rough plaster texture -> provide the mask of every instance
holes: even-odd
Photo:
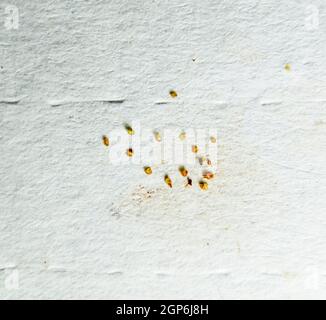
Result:
[[[326,23],[326,6],[324,1],[237,0],[145,1],[10,0],[19,10],[19,28],[10,30],[4,26],[6,3],[1,2],[0,27],[0,152],[0,298],[201,298],[218,299],[241,298],[326,298],[326,196],[326,84]],[[147,179],[140,166],[110,166],[100,136],[120,127],[123,122],[136,120],[150,128],[181,127],[217,128],[219,149],[218,176],[206,193],[196,188],[184,189],[179,181],[173,189],[167,188],[161,178],[166,168],[157,169],[159,173]],[[306,27],[310,4],[319,9],[319,25],[315,28]],[[4,286],[13,269],[19,273],[19,288]],[[178,99],[170,99],[168,92],[172,88],[178,91]],[[290,72],[284,69],[286,62],[292,66]],[[125,100],[121,103],[109,103],[113,100]]]

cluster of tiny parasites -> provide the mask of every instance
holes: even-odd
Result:
[[[199,187],[203,190],[208,190],[208,184],[206,180],[210,180],[214,178],[214,174],[210,171],[206,170],[202,174],[202,180],[199,181]],[[187,187],[192,186],[192,180],[188,174],[188,170],[183,166],[179,166],[179,172],[182,177],[186,177],[187,179],[185,186]],[[202,156],[197,158],[201,166],[205,161],[209,165],[211,165],[211,160]],[[167,173],[164,177],[165,182],[171,189],[173,185],[172,180]],[[125,124],[125,128],[128,134],[132,135],[135,133],[133,129],[129,124]],[[102,137],[103,144],[107,147],[111,144],[109,139],[105,134]],[[154,131],[153,134],[156,141],[161,142],[162,140],[160,133],[158,131]],[[145,174],[150,175],[154,172],[150,166],[146,166],[142,169],[144,169]],[[128,157],[132,157],[134,153],[133,149],[130,147],[126,150],[126,154]],[[179,136],[180,140],[184,140],[186,138],[186,134],[183,130]],[[192,145],[192,153],[198,153],[198,145]],[[213,143],[216,143],[216,138],[212,136],[209,140]]]
[[[210,171],[205,170],[202,174],[202,178],[199,182],[199,187],[203,190],[208,190],[208,184],[206,180],[210,180],[214,178],[214,174]],[[185,186],[187,187],[192,186],[192,180],[188,174],[188,170],[184,166],[180,166],[179,171],[182,177],[186,177],[187,179]],[[211,160],[202,156],[197,158],[201,166],[205,161],[211,167]],[[171,179],[167,173],[164,177],[164,180],[168,187],[172,188],[173,184]],[[124,125],[126,132],[130,135],[134,135],[135,133],[134,129],[128,124]],[[161,142],[162,140],[161,134],[157,131],[153,131],[154,137],[157,142]],[[109,139],[106,135],[102,135],[102,139],[104,146],[109,147],[110,143]],[[150,175],[154,172],[150,166],[146,166],[142,169],[144,169],[145,174]],[[126,151],[126,155],[131,158],[134,154],[133,150],[130,146]],[[183,130],[179,135],[179,140],[186,140],[186,134]],[[197,145],[192,145],[192,152],[196,154],[200,151]],[[178,96],[175,90],[171,90],[169,95],[173,98],[176,98]],[[217,141],[216,137],[210,136],[210,143],[216,143]]]

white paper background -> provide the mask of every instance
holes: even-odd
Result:
[[[0,6],[0,63],[0,298],[123,298],[216,299],[259,298],[326,298],[326,216],[326,138],[326,42],[325,5],[324,1],[236,0],[169,1],[154,0],[70,1],[13,0]],[[200,191],[195,180],[192,188],[184,189],[176,167],[158,166],[152,176],[146,178],[140,165],[109,165],[107,152],[101,143],[101,135],[120,128],[123,122],[139,121],[145,128],[216,128],[218,132],[218,175],[207,192]],[[19,10],[19,29],[8,29],[6,7],[9,3]],[[171,191],[164,183],[162,177],[167,170],[176,184]],[[170,99],[169,89],[178,91],[177,99]],[[291,64],[291,72],[284,69],[285,63]],[[108,103],[122,99],[123,103]]]

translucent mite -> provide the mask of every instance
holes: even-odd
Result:
[[[204,165],[203,164],[206,159],[204,156],[200,156],[202,157],[198,157],[198,161],[200,165]]]
[[[213,173],[209,171],[205,171],[204,173],[203,171],[203,178],[208,179],[209,180],[214,178],[214,174]]]
[[[186,135],[186,134],[183,130],[179,135],[179,139],[183,141],[184,139],[185,141]]]
[[[161,134],[157,131],[154,132],[154,136],[156,140],[156,141],[161,142],[162,141]]]
[[[291,70],[291,66],[288,62],[287,64],[285,64],[284,68],[286,71],[290,71]]]

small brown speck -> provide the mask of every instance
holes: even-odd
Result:
[[[217,140],[213,135],[212,137],[211,135],[210,140],[212,143],[216,143],[217,141]]]
[[[110,142],[109,143],[109,138],[105,135],[103,135],[102,138],[103,143],[105,146],[109,146]]]
[[[207,165],[211,166],[212,165],[211,160],[207,158]]]
[[[132,157],[134,153],[132,148],[128,148],[126,152],[126,153],[128,157]]]
[[[188,186],[192,186],[192,179],[188,177],[187,178],[186,188]]]
[[[188,175],[188,172],[184,166],[180,166],[182,167],[179,167],[179,171],[182,176],[185,177]]]
[[[170,90],[170,92],[169,92],[171,97],[174,98],[176,98],[178,95],[176,91],[174,90]]]

